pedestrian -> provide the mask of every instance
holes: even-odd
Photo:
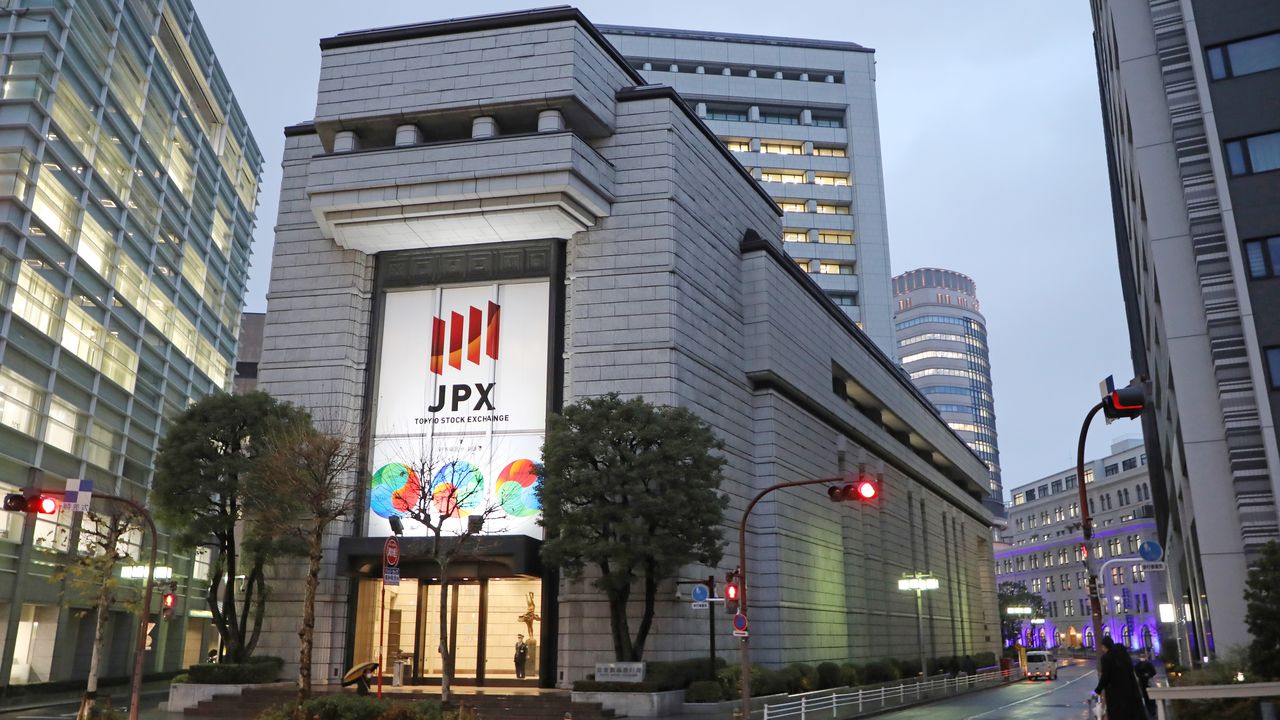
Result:
[[[1134,668],[1139,684],[1144,704],[1149,717],[1154,717],[1156,713],[1155,703],[1150,697],[1148,691],[1152,680],[1156,674],[1155,666],[1149,661],[1147,650],[1142,650],[1139,654],[1139,661]]]
[[[518,634],[515,649],[514,661],[516,672],[516,677],[522,680],[525,676],[525,669],[528,653],[528,647],[524,639],[524,634]]]
[[[218,659],[218,653],[216,648],[211,648],[208,653],[206,661],[208,663],[217,663]]]
[[[1100,680],[1093,694],[1104,696],[1108,720],[1145,720],[1146,714],[1131,658],[1122,644],[1117,644],[1108,636],[1104,636],[1101,641],[1106,650],[1100,660]]]

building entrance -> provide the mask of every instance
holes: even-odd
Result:
[[[450,582],[444,628],[454,655],[454,681],[465,684],[536,683],[539,677],[538,650],[541,625],[541,579],[511,577],[507,578],[460,578]],[[381,649],[387,678],[399,674],[405,683],[437,683],[443,674],[443,659],[439,651],[441,634],[441,586],[436,578],[402,579],[400,585],[385,587],[385,612],[380,616],[383,589],[380,578],[359,579],[353,661],[377,660]],[[517,674],[517,644],[525,644],[523,673]]]

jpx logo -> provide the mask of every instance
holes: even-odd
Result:
[[[447,355],[447,366],[460,371],[465,356],[467,363],[480,365],[483,333],[484,355],[497,361],[499,349],[500,305],[489,301],[486,312],[474,306],[469,307],[466,316],[458,312],[451,312],[448,321],[439,317],[432,318],[430,372],[436,375],[444,375]],[[476,400],[473,411],[495,410],[491,397],[495,383],[438,385],[435,401],[428,409],[432,414],[441,411],[448,401],[451,412],[456,412],[474,396]]]

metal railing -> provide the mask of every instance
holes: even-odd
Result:
[[[982,672],[970,675],[944,676],[903,682],[895,686],[883,686],[875,688],[862,688],[849,692],[834,690],[824,690],[788,696],[787,700],[766,704],[763,709],[762,720],[782,720],[786,718],[797,718],[801,720],[849,717],[868,711],[888,707],[890,703],[897,705],[935,695],[943,696],[988,683],[998,683],[1013,677],[1009,672],[984,668]]]
[[[1224,685],[1173,686],[1148,687],[1149,697],[1157,702],[1157,720],[1165,720],[1170,716],[1166,704],[1176,700],[1199,700],[1243,698],[1273,698],[1280,697],[1280,682],[1267,682],[1263,683],[1243,683]]]

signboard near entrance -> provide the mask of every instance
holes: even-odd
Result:
[[[611,662],[609,663],[596,663],[595,668],[595,681],[600,682],[640,683],[644,681],[645,667],[644,662]]]
[[[383,564],[387,567],[397,567],[400,556],[400,551],[398,541],[393,537],[388,537],[384,545],[384,555]]]
[[[383,584],[387,586],[400,586],[400,569],[397,567],[384,567],[383,572]]]

